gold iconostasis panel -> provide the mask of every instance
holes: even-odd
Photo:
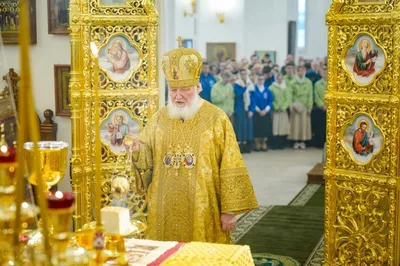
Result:
[[[397,51],[400,47],[400,8],[398,0],[334,0],[326,18],[328,29],[328,87],[325,98],[327,106],[327,157],[324,173],[325,181],[325,226],[324,265],[399,265],[399,215],[400,205],[398,187],[400,187],[399,146],[400,134],[399,129],[399,97],[400,55]]]
[[[152,0],[70,0],[71,69],[70,92],[71,96],[72,145],[71,164],[72,189],[76,194],[77,203],[74,215],[74,228],[79,229],[82,225],[94,220],[94,182],[95,126],[94,111],[95,106],[94,92],[98,87],[100,100],[100,125],[102,176],[102,206],[109,205],[112,200],[119,200],[112,197],[114,185],[126,192],[120,202],[127,202],[133,216],[144,215],[146,207],[144,198],[133,194],[134,180],[126,145],[129,134],[137,135],[158,108],[159,91],[157,81],[157,39],[158,15]],[[97,67],[92,59],[90,46],[93,42],[99,50]]]

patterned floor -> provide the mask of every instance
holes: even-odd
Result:
[[[274,206],[261,206],[260,208],[244,215],[239,218],[238,223],[236,229],[232,234],[233,242],[236,243],[261,219],[272,210]],[[288,204],[291,206],[304,206],[321,186],[316,184],[309,184]],[[308,266],[315,266],[323,264],[323,237],[322,237],[304,265]],[[262,263],[258,265],[263,265]]]

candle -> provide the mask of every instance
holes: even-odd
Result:
[[[100,121],[99,123],[100,115],[100,110],[99,87],[99,77],[98,79],[99,67],[98,48],[94,42],[91,42],[90,46],[92,54],[93,62],[94,66],[93,71],[93,89],[95,93],[94,99],[95,103],[94,121],[95,125],[95,197],[96,219],[96,223],[99,228],[101,225],[101,165],[101,156],[100,133]]]
[[[49,194],[47,198],[49,209],[60,209],[71,208],[75,198],[74,194],[71,192],[64,192],[58,191],[53,193],[49,193]]]
[[[16,207],[16,216],[14,228],[14,244],[17,250],[19,239],[19,235],[21,227],[21,207],[24,197],[24,178],[26,170],[23,156],[24,152],[23,143],[30,140],[35,143],[34,148],[35,157],[40,159],[37,143],[39,140],[39,132],[31,85],[30,62],[29,52],[30,34],[30,29],[28,17],[28,10],[27,1],[20,1],[19,26],[20,31],[19,35],[20,51],[21,83],[20,81],[19,105],[18,116],[19,122],[17,156],[17,160],[19,167],[17,169]],[[41,212],[42,223],[43,225],[42,232],[46,254],[49,261],[51,257],[51,248],[49,240],[47,208],[44,182],[42,178],[38,159],[34,165],[34,172],[38,177],[38,185],[39,205]]]

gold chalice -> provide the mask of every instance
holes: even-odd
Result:
[[[34,152],[34,146],[32,142],[28,142],[24,144],[25,156],[29,174],[28,181],[33,185],[38,186],[38,176],[33,172],[34,162],[36,160],[40,160],[40,168],[43,180],[46,185],[46,192],[53,186],[57,184],[64,176],[66,171],[68,158],[68,144],[64,142],[60,141],[42,141],[37,143],[39,151],[39,158],[36,158]]]
[[[60,141],[41,141],[37,143],[39,154],[39,158],[36,158],[34,151],[34,142],[28,142],[24,143],[25,158],[28,174],[28,182],[33,185],[38,186],[38,177],[34,171],[34,162],[39,161],[39,165],[43,181],[46,187],[44,188],[47,195],[51,187],[57,184],[62,179],[66,172],[68,156],[68,144]],[[37,225],[39,230],[33,230],[27,233],[30,239],[29,244],[33,246],[40,245],[42,241],[41,226],[41,218]],[[50,222],[49,229],[51,235],[53,228]]]

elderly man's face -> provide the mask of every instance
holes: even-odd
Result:
[[[318,61],[313,61],[312,64],[312,69],[317,70],[319,69],[320,65]]]
[[[177,88],[170,88],[170,95],[173,106],[174,105],[181,108],[188,106],[191,106],[193,100],[198,92],[199,88],[198,86],[189,86],[191,87]]]

